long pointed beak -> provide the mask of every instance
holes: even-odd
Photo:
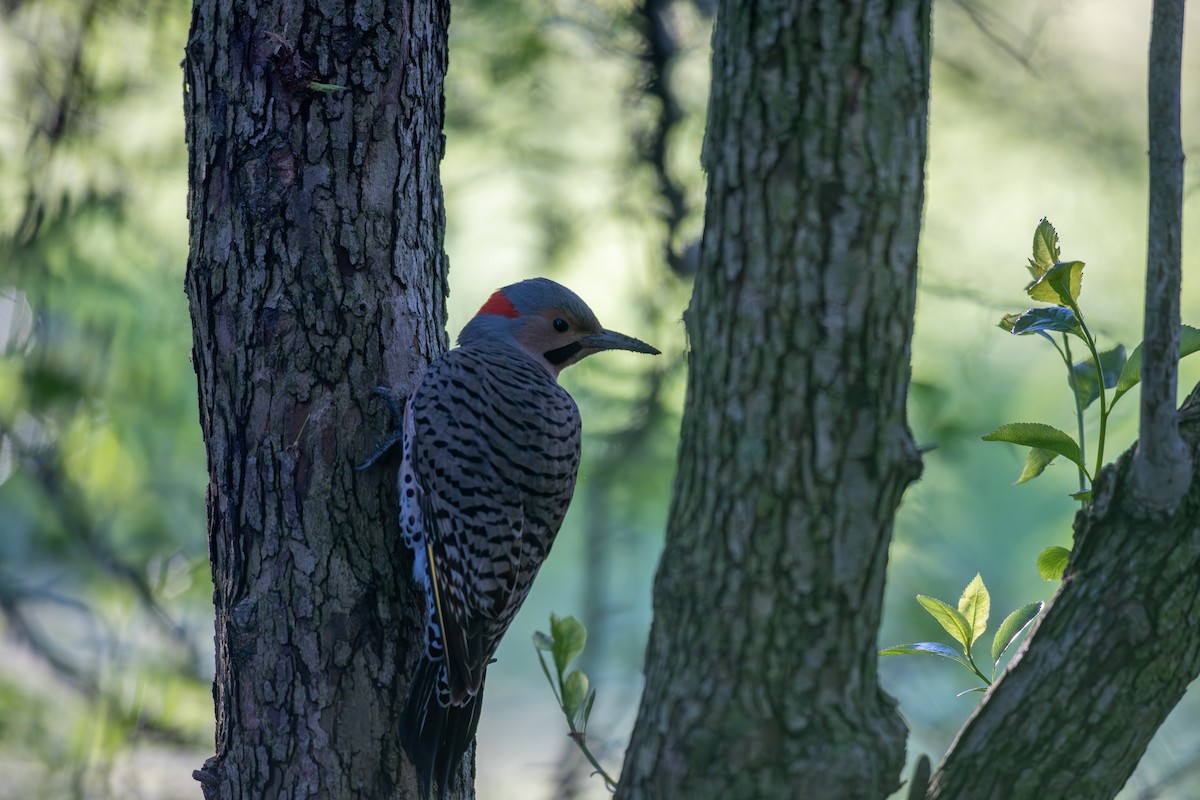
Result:
[[[623,350],[654,355],[661,354],[658,349],[642,341],[618,332],[607,330],[603,330],[599,333],[587,336],[579,340],[579,344],[585,349],[600,350]]]

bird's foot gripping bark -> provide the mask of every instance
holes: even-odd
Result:
[[[390,451],[398,443],[403,440],[403,426],[405,398],[398,396],[390,387],[373,387],[371,394],[383,397],[389,409],[393,429],[391,433],[364,462],[354,468],[358,471],[362,471],[372,466]]]

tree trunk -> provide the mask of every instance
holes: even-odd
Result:
[[[1200,596],[1200,481],[1193,480],[1176,513],[1167,519],[1147,520],[1130,495],[1131,450],[1098,477],[1092,507],[1076,516],[1076,543],[1059,591],[1020,654],[976,710],[946,756],[928,792],[928,798],[1113,797],[1126,782],[1158,728],[1200,671],[1200,632],[1196,599]],[[1200,386],[1182,409],[1181,433],[1195,464],[1200,462]]]
[[[876,681],[876,640],[893,515],[904,490],[921,468],[905,419],[926,141],[930,2],[779,0],[759,3],[722,2],[714,32],[713,82],[705,154],[709,183],[701,266],[687,320],[692,349],[678,472],[665,549],[655,586],[655,617],[647,657],[647,682],[617,798],[880,797],[895,789],[904,757],[905,726]]]
[[[353,471],[388,429],[381,403],[369,396],[376,384],[407,393],[423,366],[445,349],[446,260],[443,251],[444,213],[439,179],[449,10],[446,2],[295,0],[251,4],[196,0],[185,62],[191,247],[186,282],[192,314],[201,424],[209,458],[208,529],[216,611],[216,753],[196,774],[206,798],[391,797],[415,786],[391,726],[403,704],[410,666],[420,649],[422,602],[409,590],[409,563],[397,536],[394,473],[388,470]],[[347,87],[323,92],[314,82]]]

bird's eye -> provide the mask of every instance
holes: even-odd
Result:
[[[562,318],[555,318],[553,322],[553,326],[556,331],[561,333],[567,331],[570,327],[568,322]]]

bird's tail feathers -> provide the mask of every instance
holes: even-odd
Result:
[[[448,692],[440,685],[443,662],[422,658],[414,675],[399,725],[399,737],[417,773],[422,800],[430,800],[432,787],[436,778],[439,798],[444,800],[450,791],[463,755],[474,737],[478,725],[482,698],[482,688],[460,705],[447,704]]]

